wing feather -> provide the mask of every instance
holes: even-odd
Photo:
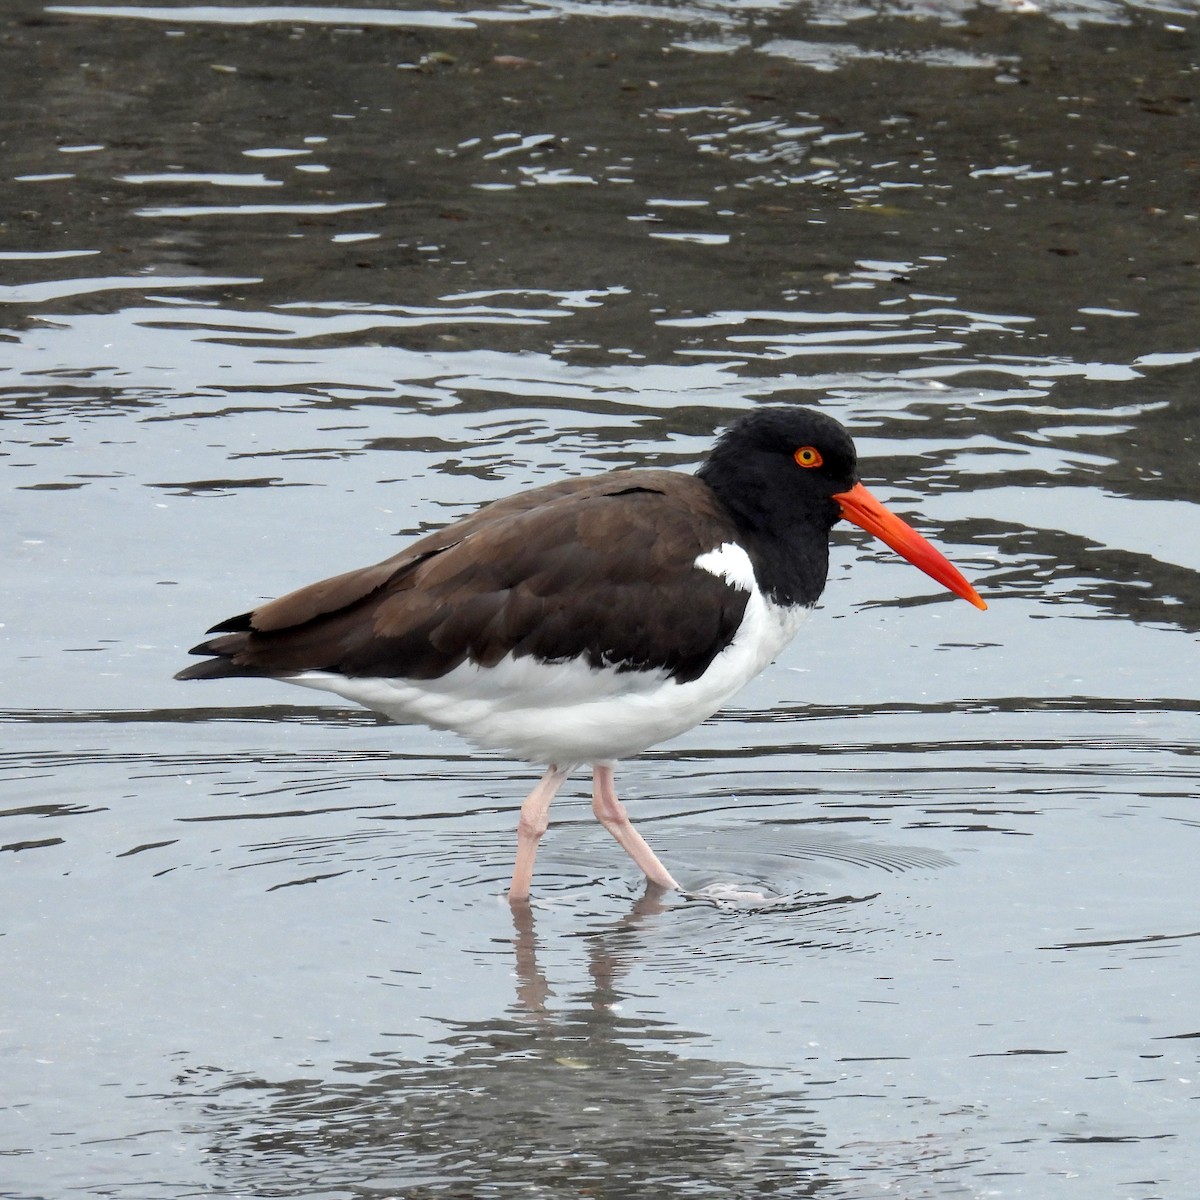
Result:
[[[214,628],[224,634],[195,648],[194,653],[215,656],[180,673],[183,679],[245,675],[280,676],[311,670],[412,679],[435,679],[467,660],[488,667],[510,654],[552,661],[583,657],[592,665],[628,670],[663,670],[683,682],[697,677],[732,638],[743,616],[749,593],[694,566],[697,557],[734,537],[732,525],[706,486],[694,477],[659,471],[635,471],[555,484],[494,503],[380,563],[315,583]]]

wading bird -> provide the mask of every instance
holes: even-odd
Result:
[[[831,527],[842,517],[869,531],[951,591],[983,610],[985,602],[947,559],[872,496],[858,479],[856,449],[846,430],[826,414],[798,407],[769,406],[739,419],[721,436],[695,475],[656,469],[630,469],[554,482],[498,500],[377,564],[317,582],[213,627],[215,637],[190,651],[207,658],[179,672],[176,679],[268,678],[332,693],[399,720],[418,720],[460,733],[481,746],[547,766],[521,808],[510,900],[526,900],[551,801],[573,766],[592,764],[594,813],[655,886],[679,887],[630,821],[614,789],[614,764],[698,724],[719,709],[786,646],[825,588]]]

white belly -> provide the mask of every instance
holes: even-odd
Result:
[[[710,716],[765,667],[794,636],[809,608],[776,606],[758,590],[748,558],[739,546],[727,545],[698,558],[696,565],[750,593],[742,623],[730,644],[716,656],[701,678],[678,684],[664,671],[621,671],[593,668],[582,658],[552,664],[510,655],[489,669],[466,662],[438,679],[350,678],[335,673],[311,671],[286,678],[286,682],[331,692],[400,721],[417,721],[462,734],[479,745],[538,763],[570,764],[615,761],[680,734]]]
[[[287,682],[334,693],[399,721],[418,721],[462,734],[480,746],[501,750],[531,762],[565,764],[612,761],[633,755],[683,732],[712,715],[775,657],[794,635],[808,608],[781,609],[754,596],[735,640],[715,658],[703,677],[677,684],[664,672],[595,670],[582,659],[550,664],[509,656],[490,669],[465,663],[437,680],[349,678],[334,673],[309,672],[288,678]]]

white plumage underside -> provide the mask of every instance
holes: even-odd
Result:
[[[313,671],[287,677],[286,682],[330,692],[400,721],[417,721],[459,733],[481,746],[504,751],[534,763],[572,764],[616,761],[682,733],[714,713],[777,655],[794,636],[810,608],[776,606],[759,591],[748,555],[736,544],[728,543],[697,558],[695,565],[750,593],[743,620],[734,638],[698,680],[677,684],[663,671],[596,669],[580,658],[552,664],[510,655],[489,669],[466,662],[438,679],[350,678],[333,673]]]

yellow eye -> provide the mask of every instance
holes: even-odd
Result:
[[[793,457],[797,465],[806,468],[815,468],[823,465],[823,458],[820,452],[813,446],[803,446],[795,450]]]

